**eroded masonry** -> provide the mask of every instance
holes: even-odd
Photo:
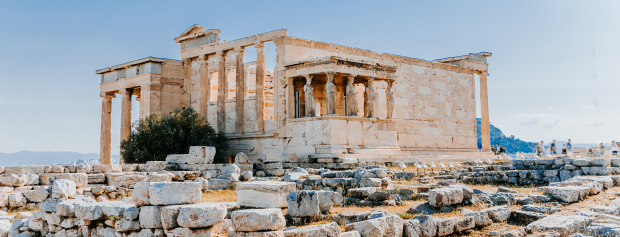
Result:
[[[180,44],[181,61],[150,57],[98,70],[101,77],[102,116],[101,121],[101,164],[110,164],[111,128],[111,100],[119,94],[122,99],[121,140],[127,139],[131,129],[131,102],[134,95],[140,102],[140,117],[192,107],[201,113],[215,129],[226,132],[231,141],[230,155],[245,152],[254,163],[260,155],[278,157],[287,153],[295,153],[299,159],[309,159],[305,162],[333,163],[354,162],[407,162],[413,158],[448,159],[490,156],[487,86],[488,65],[486,58],[492,55],[486,52],[432,61],[428,61],[287,36],[286,30],[278,30],[231,41],[220,41],[220,30],[205,30],[202,26],[194,25],[174,40]],[[482,121],[482,153],[477,149],[476,134],[476,74],[479,78]],[[275,45],[275,67],[272,71],[265,68],[265,42]],[[256,50],[256,62],[244,62],[245,50]]]

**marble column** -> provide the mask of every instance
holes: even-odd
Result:
[[[335,73],[331,72],[327,72],[326,74],[327,78],[327,81],[325,85],[325,89],[326,93],[325,97],[326,103],[326,115],[331,115],[336,113],[336,99],[335,86],[333,82],[334,77]]]
[[[314,117],[315,115],[315,109],[314,90],[311,84],[313,75],[304,75],[304,76],[306,80],[306,85],[304,85],[305,109],[305,117]]]
[[[487,76],[488,76],[487,72],[480,72],[476,74],[478,74],[480,79],[480,90],[481,112],[481,133],[482,147],[482,151],[491,151],[490,137],[489,118],[488,101],[487,80]]]
[[[208,59],[206,55],[201,55],[198,60],[200,71],[199,70],[200,77],[199,84],[200,88],[199,109],[199,113],[206,121],[208,114],[208,104],[210,100],[211,88],[211,84],[210,75],[208,69]]]
[[[121,89],[120,92],[122,101],[121,110],[121,115],[120,138],[121,142],[128,139],[131,131],[131,120],[132,100],[132,96],[133,92],[132,89]],[[119,163],[123,165],[122,153]]]
[[[356,95],[355,86],[353,85],[354,79],[356,75],[348,75],[347,78],[348,78],[348,82],[346,86],[346,100],[345,115],[348,116],[357,116],[358,112],[358,104]]]
[[[368,84],[365,89],[364,106],[364,117],[369,118],[375,117],[375,90],[373,86],[373,83],[375,78],[373,77],[368,77]]]
[[[389,119],[393,118],[392,117],[394,105],[394,94],[392,90],[392,88],[394,80],[390,79],[388,80],[387,81],[387,88],[385,92],[386,96],[387,112],[386,118]]]
[[[227,98],[228,86],[228,82],[226,76],[226,64],[225,59],[224,52],[217,52],[216,57],[217,62],[218,60],[218,84],[217,117],[217,130],[224,132],[226,126],[225,122],[226,116],[225,106],[225,102]]]
[[[100,146],[100,164],[105,165],[109,165],[110,161],[111,149],[110,150],[111,142],[111,132],[110,134],[111,126],[111,115],[112,99],[115,98],[115,94],[102,93],[100,95],[102,98],[102,106],[101,123]]]
[[[257,129],[257,133],[264,133],[265,128],[264,111],[264,100],[265,98],[264,91],[265,64],[264,43],[261,42],[254,45],[257,51],[256,62],[256,82],[255,91],[256,93],[255,98],[256,98],[255,102]]]
[[[244,118],[245,106],[244,102],[245,94],[245,85],[244,62],[244,47],[239,47],[235,48],[236,60],[236,90],[235,88],[236,96],[236,102],[235,104],[236,112],[235,131],[238,133],[243,134],[245,130],[244,122],[245,116]]]

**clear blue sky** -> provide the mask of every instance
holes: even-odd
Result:
[[[530,141],[572,138],[577,143],[609,142],[613,139],[620,140],[620,82],[617,68],[620,62],[620,1],[304,1],[217,1],[0,1],[0,152],[35,151],[54,151],[99,152],[101,100],[99,96],[99,77],[94,70],[149,56],[179,59],[179,46],[172,40],[193,24],[202,24],[208,29],[220,29],[225,41],[282,28],[292,36],[429,60],[484,51],[494,53],[489,60],[489,85],[490,121],[506,133]],[[112,154],[118,154],[120,118],[120,100],[116,98],[113,105]]]

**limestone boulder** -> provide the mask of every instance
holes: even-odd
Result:
[[[12,194],[8,194],[8,206],[14,208],[21,207],[25,207],[27,203],[27,200],[22,193],[10,193]]]
[[[93,165],[93,172],[96,173],[100,174],[111,173],[121,173],[122,171],[122,166],[120,165]]]
[[[376,237],[389,236],[403,236],[404,220],[398,216],[390,215],[392,216],[387,216],[368,220],[349,224],[345,226],[345,231],[352,231],[354,230],[359,232],[360,236],[365,237],[371,237],[378,236]]]
[[[74,217],[75,215],[75,211],[78,206],[82,206],[88,204],[95,204],[96,202],[95,200],[83,197],[84,198],[69,199],[58,202],[56,206],[56,212],[55,212],[58,216],[69,217]]]
[[[76,184],[76,188],[81,188],[86,187],[86,186],[89,182],[88,175],[84,173],[51,173],[49,174],[44,174],[40,175],[40,183],[43,185],[48,185],[52,184],[55,180],[62,179],[70,180],[74,182]]]
[[[204,164],[209,164],[213,163],[214,156],[216,155],[216,148],[211,146],[190,146],[189,153],[190,155],[194,155],[203,158],[204,162]]]
[[[252,171],[243,171],[240,176],[240,181],[252,181],[253,175]]]
[[[446,187],[448,188],[441,188],[433,189],[428,192],[428,199],[429,205],[436,207],[442,207],[460,203],[463,201],[463,188]]]
[[[418,220],[420,224],[421,232],[420,236],[423,237],[432,237],[436,236],[437,232],[437,224],[435,220],[436,219],[429,215],[419,215],[414,217],[414,219]]]
[[[72,198],[76,196],[76,184],[72,180],[62,179],[58,179],[53,182],[52,187],[52,193],[51,197],[54,199],[67,198]]]
[[[549,215],[549,216],[531,223],[527,225],[527,227],[536,231],[543,232],[555,231],[561,236],[568,236],[574,233],[583,233],[587,227],[596,219],[591,217],[572,215],[574,216]]]
[[[4,174],[0,174],[0,186],[21,187],[29,184],[29,178],[27,174],[6,173],[2,173]]]
[[[338,192],[324,191],[317,191],[319,200],[319,208],[322,214],[323,213],[328,213],[331,209],[334,206],[338,206],[342,204],[344,200],[343,196]]]
[[[349,189],[347,192],[347,196],[353,198],[361,199],[365,199],[367,198],[375,192],[377,191],[377,188],[373,187],[367,187],[365,188],[361,188]]]
[[[163,182],[150,183],[148,189],[148,193],[149,201],[150,205],[171,205],[192,204],[199,203],[201,199],[201,184],[194,182],[169,182],[171,183]]]
[[[163,207],[157,206],[142,206],[141,208],[140,206],[139,219],[139,223],[141,228],[156,228],[160,229],[163,228],[161,218],[161,208]]]
[[[411,220],[406,220],[404,221],[403,232],[403,237],[417,237],[421,236],[421,226],[419,220],[415,219],[409,219]]]
[[[179,226],[183,227],[192,228],[201,228],[210,227],[219,223],[224,220],[227,214],[227,208],[220,204],[203,203],[201,204],[187,205],[181,208],[179,212],[177,221]]]
[[[81,203],[75,206],[75,217],[81,220],[87,220],[92,221],[105,219],[102,210],[102,203]]]
[[[490,225],[494,222],[493,221],[489,216],[487,211],[481,211],[477,212],[474,212],[465,214],[465,216],[471,217],[474,218],[474,223],[476,227],[482,227]]]
[[[436,218],[435,221],[437,225],[437,236],[446,236],[454,233],[455,229],[456,219],[453,217],[450,217],[446,218]]]
[[[34,202],[38,203],[42,202],[47,199],[50,195],[51,190],[47,189],[39,189],[37,190],[33,190],[25,191],[22,193],[28,201],[29,202]]]
[[[314,191],[305,191],[297,191],[291,192],[286,196],[288,209],[287,214],[293,217],[304,217],[317,218],[320,214],[319,200],[319,196],[318,192]]]
[[[585,235],[590,236],[620,236],[620,225],[619,225],[615,223],[593,223],[587,227],[584,233]]]
[[[591,159],[590,162],[591,166],[602,167],[607,167],[611,165],[611,159]]]
[[[511,212],[510,208],[506,205],[501,205],[503,206],[499,206],[488,208],[481,211],[483,211],[487,212],[489,217],[490,218],[495,222],[502,222],[506,221],[510,218]]]
[[[268,209],[253,209],[237,211],[231,213],[232,226],[234,230],[239,231],[247,232],[264,231],[271,231],[282,230],[286,226],[286,222],[281,210],[277,208],[270,208]]]
[[[147,161],[145,164],[145,170],[143,171],[152,172],[157,172],[162,171],[164,170],[166,166],[166,162],[164,161]]]
[[[341,233],[340,229],[335,222],[331,222],[331,223],[319,225],[315,225],[291,229],[284,231],[284,236],[287,237],[340,237]]]
[[[255,232],[241,232],[232,230],[228,230],[228,237],[283,237],[285,236],[283,231],[279,230],[280,231],[275,231]]]
[[[235,187],[235,183],[227,179],[214,179],[216,178],[209,180],[209,182],[208,189],[213,190],[221,190],[230,189],[234,187]]]
[[[241,206],[263,208],[280,208],[288,206],[287,199],[287,195],[291,192],[296,191],[296,184],[289,182],[261,181],[256,181],[252,182],[238,183],[236,188],[237,198],[237,204]]]
[[[565,187],[555,187],[549,186],[544,188],[545,192],[545,194],[547,194],[556,199],[569,203],[577,202],[580,198],[580,188],[578,187],[573,186]]]
[[[245,153],[241,152],[240,152],[235,156],[235,160],[234,163],[237,164],[251,164],[251,163],[248,157]]]

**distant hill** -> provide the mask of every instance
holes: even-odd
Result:
[[[21,151],[16,153],[0,153],[0,166],[26,166],[43,165],[66,164],[77,162],[80,160],[99,160],[99,154],[95,153],[86,153],[86,154],[74,152],[39,152],[25,151]],[[116,155],[112,155],[111,160],[118,160],[120,156]]]
[[[523,141],[513,136],[508,137],[504,135],[502,131],[498,128],[491,124],[490,125],[490,131],[491,145],[500,144],[500,146],[504,146],[509,154],[513,154],[517,152],[521,152],[532,153],[535,151],[535,143],[531,142]],[[481,130],[480,128],[481,122],[480,118],[477,118],[477,137],[478,143],[481,143]]]

